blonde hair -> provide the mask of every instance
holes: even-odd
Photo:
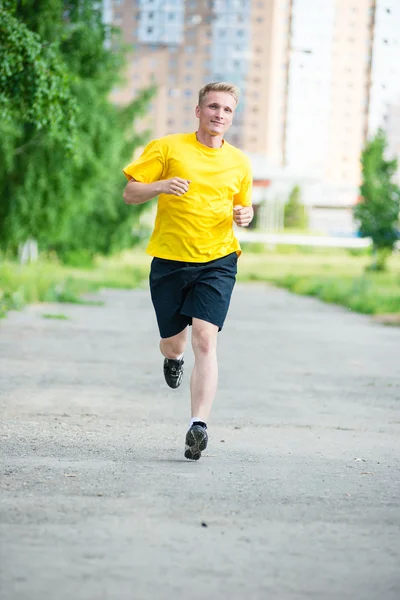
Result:
[[[237,87],[227,82],[211,82],[202,87],[199,92],[198,105],[201,106],[207,94],[212,91],[229,93],[235,100],[237,105],[239,100],[239,91]]]

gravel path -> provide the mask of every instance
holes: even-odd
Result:
[[[101,292],[104,306],[66,305],[32,306],[0,322],[0,404],[1,420],[0,495],[0,597],[4,600],[299,600],[399,600],[400,591],[400,330],[373,323],[369,318],[262,285],[238,285],[226,326],[219,339],[220,388],[209,426],[210,444],[199,463],[183,460],[184,435],[189,419],[189,371],[194,361],[190,349],[186,355],[186,379],[179,390],[170,390],[163,381],[158,335],[147,290]],[[45,313],[64,313],[69,320],[43,319]]]

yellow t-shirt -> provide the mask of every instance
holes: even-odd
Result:
[[[205,262],[225,256],[235,251],[241,254],[240,245],[233,232],[233,205],[251,206],[252,173],[249,159],[239,150],[225,141],[220,148],[210,148],[198,142],[195,133],[169,135],[149,143],[140,158],[122,170],[128,179],[132,178],[143,183],[147,183],[179,177],[190,181],[188,192],[181,196],[166,194],[159,195],[154,229],[147,248],[147,254],[160,258],[189,262]]]

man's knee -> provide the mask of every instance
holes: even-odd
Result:
[[[160,348],[163,354],[168,356],[168,358],[172,358],[176,356],[180,356],[184,352],[187,340],[187,334],[188,336],[187,327],[183,331],[176,335],[168,338],[162,338],[160,342]]]
[[[203,322],[199,320],[197,323],[193,322],[192,341],[192,346],[195,353],[207,354],[215,351],[217,343],[217,339],[218,327],[209,323]]]

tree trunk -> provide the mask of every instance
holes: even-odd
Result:
[[[372,253],[373,260],[371,265],[367,266],[366,270],[370,271],[381,272],[386,271],[386,266],[387,260],[391,254],[392,250],[386,247],[382,248],[383,247],[376,247],[374,244],[373,248]]]

